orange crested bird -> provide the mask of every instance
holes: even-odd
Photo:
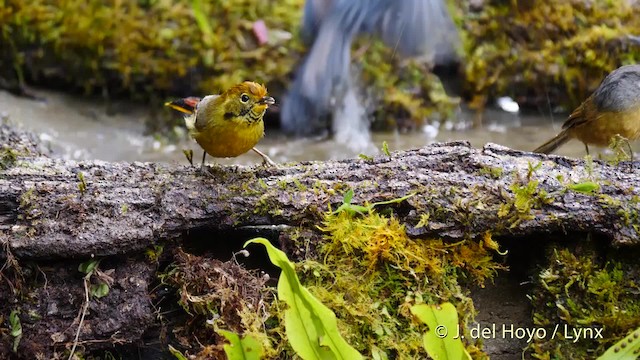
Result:
[[[563,125],[560,133],[533,151],[534,152],[547,154],[553,151],[571,139],[576,138],[584,143],[587,154],[589,154],[588,144],[600,146],[608,146],[612,138],[619,136],[632,140],[640,138],[640,65],[625,65],[611,72],[585,101],[571,113]]]
[[[275,100],[267,94],[266,86],[253,82],[247,81],[230,88],[220,95],[208,95],[201,99],[196,97],[189,97],[166,103],[165,105],[185,114],[185,123],[191,135],[204,150],[202,161],[202,168],[207,154],[213,157],[235,157],[252,150],[262,157],[266,165],[275,166],[274,162],[266,155],[254,147],[264,135],[264,126],[263,117],[268,107],[275,104]]]

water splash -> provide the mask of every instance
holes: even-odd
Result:
[[[373,155],[378,153],[377,149],[373,143],[371,138],[370,127],[370,121],[365,106],[359,101],[355,86],[352,81],[349,81],[345,88],[337,93],[342,93],[343,95],[335,98],[335,104],[333,114],[332,130],[335,141],[339,144],[346,146],[350,151],[358,153],[365,153],[368,155]]]

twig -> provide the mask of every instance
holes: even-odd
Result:
[[[89,288],[88,290],[89,279],[93,272],[89,272],[83,279],[85,294],[85,300],[83,305],[79,323],[77,331],[75,337],[73,345],[68,360],[72,360],[75,350],[78,344],[79,337],[82,326],[89,304]]]

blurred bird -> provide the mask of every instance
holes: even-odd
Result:
[[[612,138],[619,136],[632,140],[640,138],[640,65],[627,65],[619,68],[610,73],[587,99],[571,113],[563,125],[560,133],[533,151],[534,152],[547,154],[553,151],[571,139],[576,138],[584,143],[587,154],[589,154],[588,144],[599,146],[608,146]]]
[[[339,99],[346,93],[345,88],[350,86],[349,73],[351,42],[356,35],[365,33],[379,35],[387,46],[391,47],[401,55],[406,57],[419,55],[429,60],[434,64],[443,64],[453,61],[457,58],[456,49],[459,40],[457,30],[448,14],[444,0],[306,0],[302,29],[303,38],[311,48],[306,58],[296,73],[296,77],[284,102],[281,115],[282,128],[285,132],[301,135],[309,135],[321,132],[329,127],[327,121]]]
[[[203,98],[190,97],[166,103],[165,105],[185,114],[185,123],[191,135],[204,150],[202,161],[202,168],[207,154],[213,157],[235,157],[252,150],[262,157],[266,165],[275,166],[274,162],[266,155],[254,147],[264,135],[264,126],[263,117],[267,108],[275,103],[274,99],[267,95],[267,88],[257,83],[247,81],[232,87],[220,95],[210,95]]]

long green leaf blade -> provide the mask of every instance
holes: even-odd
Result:
[[[223,346],[225,352],[229,360],[260,360],[263,354],[263,350],[258,340],[251,336],[246,336],[242,338],[237,334],[233,332],[224,330],[217,330],[218,333],[226,338],[229,343]]]
[[[450,303],[446,303],[439,305],[430,305],[422,304],[411,307],[411,313],[419,319],[429,327],[423,338],[423,344],[429,356],[435,360],[471,360],[470,356],[467,352],[458,336],[458,316],[454,305]]]
[[[265,246],[271,262],[282,270],[278,283],[278,297],[288,305],[285,314],[285,324],[286,334],[293,349],[303,360],[357,360],[362,359],[361,354],[347,343],[340,335],[337,326],[337,320],[334,313],[311,294],[300,282],[293,265],[287,258],[285,253],[274,247],[267,239],[257,238],[248,241],[245,246],[252,243],[257,243]]]

